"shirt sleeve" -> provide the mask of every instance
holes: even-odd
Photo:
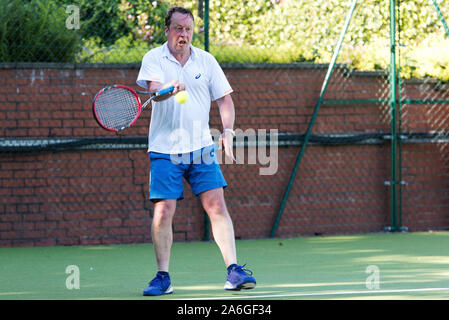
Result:
[[[149,51],[142,59],[141,67],[136,81],[137,85],[144,88],[148,91],[148,86],[147,81],[154,81],[164,83],[164,79],[163,74],[160,63],[160,59],[157,56],[154,51]]]
[[[219,64],[214,57],[210,54],[210,75],[211,73],[209,88],[212,101],[214,101],[224,96],[233,92],[233,90],[228,81],[222,69]]]

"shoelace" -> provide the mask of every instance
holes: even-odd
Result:
[[[253,274],[253,272],[251,270],[243,268],[247,265],[245,264],[241,266],[238,266],[234,267],[234,270],[240,271],[240,270],[244,272],[250,276],[254,275]]]
[[[156,277],[150,281],[149,285],[154,286],[159,285],[161,284],[163,279],[164,279],[164,276],[159,274],[156,274]]]

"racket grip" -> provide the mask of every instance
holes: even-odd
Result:
[[[172,86],[165,88],[160,90],[160,91],[157,92],[156,96],[164,95],[170,93],[174,90],[174,86]]]

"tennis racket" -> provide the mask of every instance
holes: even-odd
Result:
[[[172,86],[153,92],[135,90],[126,86],[120,85],[111,85],[100,90],[95,96],[93,100],[93,113],[94,117],[100,126],[104,129],[117,132],[126,129],[135,123],[142,111],[154,98],[171,93],[174,89],[174,86]],[[152,96],[142,105],[138,94],[145,94]]]

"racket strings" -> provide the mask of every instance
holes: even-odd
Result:
[[[131,125],[138,116],[140,112],[137,98],[131,91],[124,88],[116,87],[105,90],[101,93],[96,100],[95,105],[96,115],[99,121],[106,127],[111,129],[120,130]]]

